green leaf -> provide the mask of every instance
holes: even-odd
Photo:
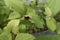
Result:
[[[0,9],[0,22],[3,22],[7,20],[9,13],[9,8],[5,6],[1,6]]]
[[[12,29],[12,33],[16,34],[19,33],[19,27],[18,26],[14,26]]]
[[[15,11],[14,12],[10,14],[8,19],[13,19],[20,18],[21,15],[19,15],[21,14]]]
[[[9,22],[8,23],[6,27],[3,29],[10,32],[12,30],[13,33],[17,33],[18,27],[20,20],[18,19],[14,19],[16,20],[12,20]],[[16,28],[17,28],[17,29],[16,30]]]
[[[0,0],[0,8],[4,6],[5,6],[5,4],[4,0]],[[1,10],[0,9],[0,11],[1,11]]]
[[[0,27],[0,35],[3,31]]]
[[[34,9],[30,7],[29,7],[27,11],[27,15],[31,18],[29,19],[32,20],[38,29],[39,28],[43,28],[44,23],[43,19],[41,19],[39,15],[36,13],[35,9]]]
[[[32,26],[32,22],[31,24],[30,20],[24,20],[26,19],[22,20],[21,20],[20,24],[23,24],[27,26],[27,27],[31,27]]]
[[[55,31],[56,29],[56,23],[54,18],[48,17],[47,16],[46,21],[47,26],[51,31]]]
[[[48,17],[52,16],[52,12],[49,7],[46,7],[45,10],[45,15]]]
[[[40,36],[36,39],[34,40],[60,40],[60,36],[58,35],[42,35]]]
[[[21,33],[17,35],[15,40],[34,40],[36,38],[30,34],[25,33]]]
[[[20,33],[22,33],[26,32],[26,25],[25,24],[21,24],[20,23],[19,28]]]
[[[5,31],[1,34],[0,35],[0,40],[8,40],[6,39],[11,40],[12,40],[12,37],[10,33]]]
[[[20,28],[20,32],[23,32],[24,33],[28,31],[27,29],[33,28],[32,27],[33,24],[28,20],[24,20],[26,19],[22,20],[21,21],[19,27]]]
[[[60,5],[60,0],[46,0],[47,3],[49,7],[50,7],[53,14],[53,16],[57,14],[60,10],[60,6],[59,3]]]
[[[56,30],[59,35],[60,33],[60,22],[58,22],[57,25],[57,29]]]
[[[23,2],[24,1],[18,0],[4,0],[7,6],[15,11],[19,12],[21,15],[25,15],[24,10],[25,12],[25,6]]]

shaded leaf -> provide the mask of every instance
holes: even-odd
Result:
[[[39,36],[36,40],[60,40],[60,36],[58,35],[43,35]]]
[[[28,31],[28,29],[32,28],[32,24],[33,25],[29,20],[23,19],[25,20],[21,20],[19,27],[21,33],[22,32],[24,33]]]
[[[3,31],[0,27],[0,35]]]
[[[21,25],[20,23],[19,28],[20,33],[22,33],[26,32],[26,25],[22,24]]]
[[[27,14],[34,23],[35,24],[37,28],[43,28],[44,22],[39,16],[39,14],[38,16],[36,12],[33,8],[29,7],[27,11]]]

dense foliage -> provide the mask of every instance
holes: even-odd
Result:
[[[60,32],[60,4],[59,6],[60,0],[0,0],[0,40],[60,40],[60,34],[59,36]],[[38,36],[37,39],[34,35],[33,37],[33,34],[47,31],[48,30],[52,32],[55,32],[56,34],[57,35],[52,35],[50,34]]]

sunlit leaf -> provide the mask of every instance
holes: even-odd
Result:
[[[54,18],[48,17],[46,18],[46,22],[48,29],[50,29],[51,31],[55,31],[56,29],[56,23]]]
[[[30,34],[25,33],[21,33],[17,35],[15,40],[34,40],[36,38]]]
[[[19,27],[18,26],[14,26],[12,29],[12,32],[15,34],[19,33]]]
[[[10,14],[8,19],[13,19],[20,18],[20,13],[19,13],[15,11]]]
[[[9,21],[7,25],[4,29],[4,30],[9,31],[11,31],[11,29],[13,33],[16,33],[17,31],[16,27],[17,28],[18,27],[20,20],[18,19],[14,19],[16,20],[11,20],[10,23]],[[14,27],[15,27],[15,28],[14,29]],[[15,29],[16,29],[16,30],[15,31]]]
[[[11,40],[12,40],[12,37],[10,33],[5,31],[5,33],[4,31],[1,35],[0,33],[0,40],[8,40],[6,39]]]
[[[7,6],[14,10],[18,12],[22,15],[25,15],[24,10],[25,12],[25,7],[24,3],[20,0],[4,0]]]
[[[48,5],[46,6],[49,6],[51,8],[53,15],[53,16],[57,14],[60,10],[60,4],[59,6],[60,0],[46,0],[46,1]]]
[[[52,16],[52,12],[49,7],[46,7],[45,10],[45,14],[47,17]]]

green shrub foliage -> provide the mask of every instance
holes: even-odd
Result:
[[[60,34],[60,6],[59,3],[60,5],[60,0],[0,0],[0,40],[59,40],[60,39],[60,35],[59,36],[58,34]],[[34,38],[36,37],[32,35],[36,33],[39,34],[39,31],[41,33],[42,32],[46,32],[44,31],[48,30],[52,32],[56,32],[57,34],[57,35],[47,35],[49,34],[46,35],[38,36],[38,38]]]

